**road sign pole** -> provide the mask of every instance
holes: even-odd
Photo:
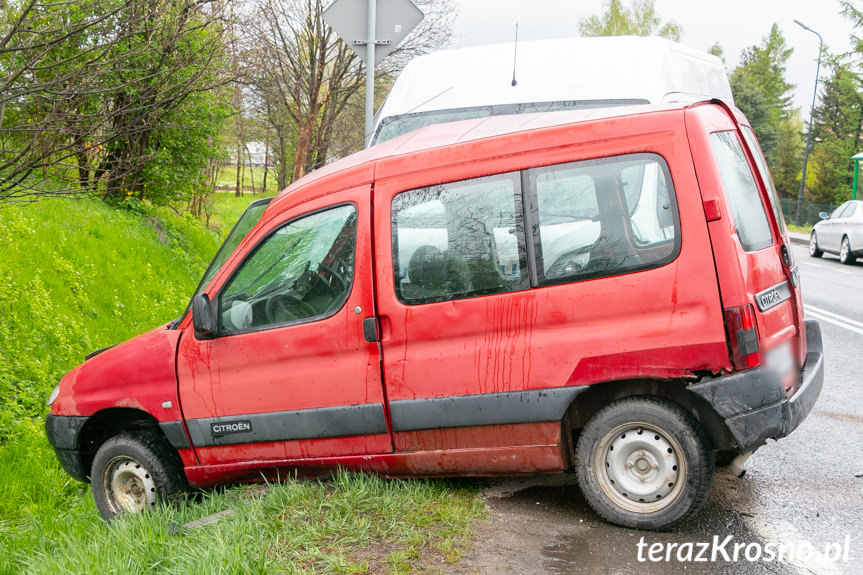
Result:
[[[367,18],[367,45],[366,43],[367,56],[365,60],[367,69],[366,82],[365,107],[365,145],[368,146],[373,134],[374,94],[375,64],[376,30],[376,8],[377,0],[368,0]]]
[[[334,0],[323,14],[325,21],[348,45],[366,65],[366,89],[364,139],[368,147],[374,132],[374,109],[375,67],[402,42],[405,38],[422,20],[424,15],[411,0]],[[361,18],[365,10],[366,19]]]

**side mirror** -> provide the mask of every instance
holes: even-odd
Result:
[[[822,219],[829,219],[829,214],[828,214],[825,212],[820,212],[819,214],[819,218]]]
[[[195,296],[192,301],[192,316],[195,338],[204,340],[213,338],[217,330],[217,324],[212,303],[206,293],[202,293]]]

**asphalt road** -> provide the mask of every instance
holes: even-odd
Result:
[[[600,573],[617,574],[665,573],[745,574],[765,573],[855,575],[863,572],[863,475],[863,439],[863,261],[851,266],[841,265],[835,257],[810,258],[804,246],[796,245],[793,251],[800,267],[806,316],[820,321],[825,349],[826,374],[823,391],[812,413],[791,436],[760,448],[746,464],[747,474],[739,480],[724,469],[719,471],[713,491],[703,511],[689,522],[666,533],[636,531],[610,526],[593,513],[580,494],[573,475],[524,480],[510,479],[490,484],[484,492],[490,508],[490,519],[479,528],[476,551],[465,559],[467,572],[490,574]],[[661,561],[650,561],[650,544],[662,543]],[[784,550],[782,561],[766,561],[768,550]],[[701,543],[711,546],[700,562],[695,560]],[[687,561],[688,546],[678,559],[679,546],[692,542],[692,557]],[[746,544],[734,561],[734,544]],[[751,558],[761,553],[759,560],[746,561],[747,549]]]

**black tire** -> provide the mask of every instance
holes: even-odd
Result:
[[[187,486],[178,454],[156,433],[143,430],[121,434],[108,439],[97,451],[92,465],[91,486],[96,505],[103,518],[108,522],[125,513],[136,513],[154,508],[161,503],[173,501]]]
[[[812,257],[819,258],[823,255],[823,251],[819,249],[818,245],[816,232],[813,230],[810,235],[809,248],[809,255]]]
[[[655,530],[666,529],[694,515],[703,506],[712,488],[715,475],[714,456],[709,438],[695,419],[675,404],[662,399],[650,397],[635,397],[620,400],[610,404],[595,414],[580,433],[576,453],[576,465],[578,481],[586,500],[599,515],[611,523],[625,527]]]
[[[850,242],[847,236],[844,236],[841,243],[839,255],[839,259],[842,264],[848,265],[853,264],[856,260],[856,258],[851,251]]]

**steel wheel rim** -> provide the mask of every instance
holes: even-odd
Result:
[[[157,501],[156,490],[156,485],[149,471],[139,461],[127,456],[117,456],[108,463],[103,478],[103,487],[106,497],[106,502],[114,514],[123,513],[135,513],[155,506]]]
[[[641,422],[619,425],[610,431],[601,439],[594,461],[594,469],[599,485],[608,498],[617,506],[631,512],[642,513],[653,513],[669,507],[681,494],[685,485],[686,465],[679,443],[656,426]]]

